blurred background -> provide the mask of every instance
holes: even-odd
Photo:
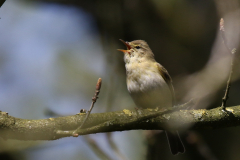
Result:
[[[0,9],[0,106],[0,110],[7,112],[12,116],[28,119],[39,119],[59,116],[74,115],[81,109],[89,109],[97,80],[100,76],[103,81],[100,97],[92,112],[104,112],[115,111],[135,107],[127,91],[125,79],[125,70],[122,53],[116,50],[125,47],[118,39],[129,41],[140,39],[146,40],[153,51],[157,61],[165,67],[172,77],[178,104],[184,103],[192,98],[196,98],[198,102],[193,108],[213,108],[221,105],[221,100],[225,90],[232,56],[225,47],[219,29],[220,17],[225,19],[225,32],[228,44],[231,49],[236,48],[236,62],[232,85],[227,106],[240,105],[239,95],[240,91],[239,70],[239,45],[240,19],[239,0],[211,0],[207,1],[199,0],[147,0],[114,0],[103,0],[99,1],[93,0],[84,1],[78,0],[7,0]],[[71,137],[47,142],[4,140],[0,139],[0,160],[43,160],[57,159],[62,160],[69,159],[73,160],[77,159],[86,160],[98,159],[143,160],[167,159],[180,160],[226,160],[240,160],[240,144],[239,127],[215,130],[184,131],[181,136],[186,148],[186,153],[176,156],[171,155],[164,132],[131,131],[83,136],[76,138]]]

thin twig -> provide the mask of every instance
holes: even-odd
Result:
[[[106,135],[107,137],[107,141],[111,148],[115,153],[118,157],[118,159],[125,160],[127,159],[120,151],[118,147],[112,138],[112,132],[108,132]]]
[[[91,150],[97,155],[99,159],[109,160],[113,160],[106,154],[108,153],[105,153],[101,146],[98,145],[94,139],[90,138],[90,136],[88,135],[84,137],[86,138],[85,139],[89,145],[90,148],[91,146]]]
[[[82,129],[88,118],[94,106],[94,105],[96,102],[98,98],[98,96],[100,92],[102,80],[103,79],[99,78],[96,85],[96,89],[94,97],[92,97],[92,103],[90,108],[89,111],[88,111],[86,116],[82,124],[73,132],[73,136],[76,137],[78,136],[77,131],[80,129]]]
[[[187,138],[186,138],[191,147],[196,148],[196,149],[198,152],[199,156],[201,156],[206,160],[218,160],[212,151],[208,144],[205,140],[198,132],[194,131],[189,131],[188,134]]]
[[[234,65],[234,58],[236,50],[235,48],[231,50],[227,43],[227,40],[225,34],[224,22],[223,18],[221,18],[220,23],[220,31],[222,36],[223,42],[225,46],[228,51],[232,56],[231,63],[231,67],[228,79],[226,88],[224,96],[222,99],[222,104],[221,106],[224,111],[226,108],[226,103],[229,97],[228,94],[229,96],[229,92],[230,90],[232,77]]]
[[[225,34],[224,21],[222,17],[220,20],[220,30],[223,41],[224,44],[229,53],[232,54],[231,49],[228,45],[228,44]]]

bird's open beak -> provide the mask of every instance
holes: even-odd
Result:
[[[127,50],[118,49],[118,51],[120,51],[124,53],[129,53],[131,48],[131,47],[128,42],[123,41],[125,40],[119,39],[121,41],[126,45],[127,49]]]

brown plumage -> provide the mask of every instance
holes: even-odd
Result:
[[[124,58],[126,70],[127,80],[127,87],[130,94],[137,107],[142,108],[166,108],[173,107],[175,99],[174,90],[171,78],[166,69],[154,59],[154,55],[152,51],[146,42],[142,40],[135,40],[131,42],[127,42],[120,40],[127,46],[127,50],[118,50],[124,52]],[[177,131],[166,131],[168,139],[171,152],[175,155],[179,153],[183,153],[185,150]]]

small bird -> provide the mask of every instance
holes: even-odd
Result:
[[[155,60],[154,55],[152,51],[148,45],[144,40],[135,40],[130,42],[124,41],[120,39],[126,46],[128,50],[118,49],[118,50],[124,53],[124,61],[125,61],[127,88],[134,102],[138,108],[144,108],[142,109],[151,108],[166,108],[173,107],[175,99],[174,90],[171,78],[166,69],[160,64]],[[165,131],[169,142],[170,149],[173,155],[180,153],[184,153],[185,149],[177,131]]]

